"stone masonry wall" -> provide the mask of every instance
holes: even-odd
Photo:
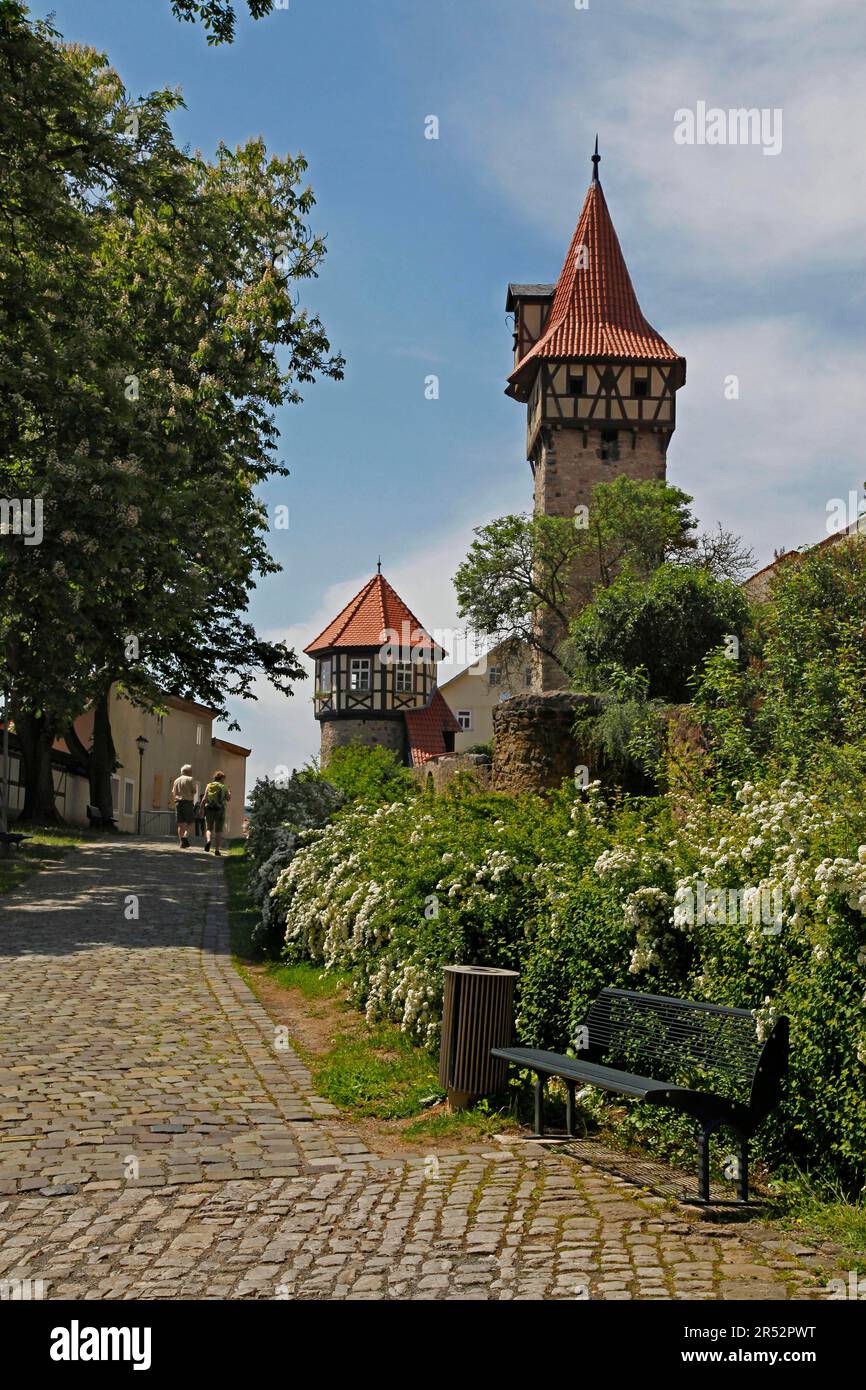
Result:
[[[665,478],[667,434],[638,430],[633,448],[631,432],[619,430],[620,457],[607,463],[598,457],[601,441],[601,430],[589,430],[585,447],[583,431],[574,428],[549,431],[547,444],[542,447],[535,474],[534,503],[536,514],[574,516],[577,505],[589,505],[592,489],[598,482],[609,482],[622,474],[641,481]],[[563,672],[555,660],[539,653],[534,662],[534,686],[543,691],[560,689],[567,683]],[[588,599],[591,587],[578,572],[575,576],[574,608],[577,612]],[[553,643],[558,646],[566,634],[562,632],[553,634]]]
[[[589,780],[593,780],[597,774],[587,753],[575,740],[573,729],[576,711],[582,704],[597,712],[598,702],[595,697],[565,690],[519,695],[502,702],[494,712],[492,786],[494,790],[516,794],[522,792],[541,792],[559,787],[565,778],[574,778],[576,767],[587,767]]]
[[[394,752],[400,759],[405,759],[406,745],[406,725],[401,716],[393,719],[366,719],[362,718],[321,720],[321,763],[325,767],[333,749],[359,743],[368,748],[382,747]]]

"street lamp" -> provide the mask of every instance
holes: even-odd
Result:
[[[138,807],[137,830],[138,835],[141,836],[142,800],[143,776],[143,757],[145,748],[148,742],[147,738],[143,735],[139,735],[136,740],[139,756],[139,784]]]

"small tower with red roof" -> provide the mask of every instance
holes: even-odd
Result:
[[[383,576],[379,565],[376,573],[304,651],[315,660],[315,716],[320,722],[322,764],[326,764],[334,748],[351,744],[390,749],[407,764],[417,766],[442,753],[452,750],[459,726],[436,686],[436,666],[446,655]]]
[[[527,455],[533,471],[535,514],[571,516],[579,506],[588,506],[593,485],[621,474],[640,480],[665,478],[667,449],[675,427],[676,392],[685,382],[686,362],[647,321],[640,308],[597,174],[600,160],[596,138],[592,180],[557,284],[509,284],[506,308],[514,317],[514,365],[505,393],[527,405]],[[562,682],[556,663],[546,662],[539,683],[545,689]]]

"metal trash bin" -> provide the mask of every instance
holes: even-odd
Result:
[[[485,1095],[504,1091],[507,1079],[507,1061],[491,1057],[491,1048],[510,1046],[513,1035],[513,1003],[517,972],[493,967],[456,965],[444,968],[444,996],[440,1057],[439,1084],[447,1090],[449,1106],[458,1109]]]

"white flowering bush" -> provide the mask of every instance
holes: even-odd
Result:
[[[855,796],[787,780],[743,783],[732,801],[621,797],[606,805],[597,788],[514,798],[465,788],[372,806],[347,804],[323,827],[294,830],[290,856],[270,891],[267,910],[283,930],[285,954],[345,972],[354,983],[354,1001],[371,1019],[392,1018],[421,1046],[438,1042],[444,964],[506,965],[519,971],[516,1029],[523,1044],[564,1050],[575,1045],[589,1002],[605,984],[753,1009],[758,1040],[781,1013],[791,1019],[791,1075],[784,1103],[759,1134],[758,1151],[768,1163],[798,1162],[862,1184],[866,1146],[866,816]],[[683,1121],[650,1107],[626,1108],[623,1129],[669,1146],[687,1136]]]
[[[252,945],[273,955],[279,950],[284,928],[278,904],[271,895],[280,873],[292,861],[306,829],[323,825],[346,800],[344,793],[317,775],[296,772],[284,782],[259,779],[250,796],[249,830],[246,852],[255,867],[250,879],[250,891],[254,901],[261,907],[262,916],[252,935]]]

